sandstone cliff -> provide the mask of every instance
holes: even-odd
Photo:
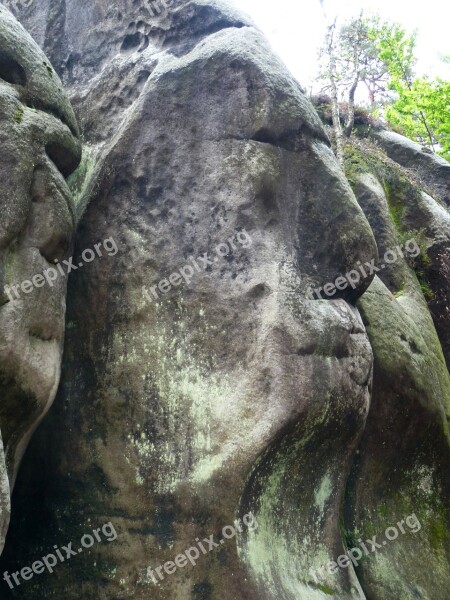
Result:
[[[82,164],[70,180],[78,223],[75,255],[110,237],[119,251],[70,274],[62,380],[55,405],[36,435],[21,471],[14,500],[15,513],[2,563],[11,572],[110,520],[120,534],[115,542],[99,544],[15,590],[3,586],[4,598],[109,600],[113,598],[197,600],[445,599],[449,581],[449,537],[448,530],[450,381],[443,350],[449,360],[449,258],[448,167],[391,132],[363,128],[347,149],[347,177],[339,170],[325,128],[312,104],[249,19],[221,0],[198,0],[161,3],[118,1],[39,0],[14,11],[47,54],[69,94],[82,130],[84,146]],[[189,548],[196,539],[220,538],[221,530],[251,512],[258,528],[244,528],[214,551],[154,583],[146,567],[157,568]],[[416,534],[409,531],[357,563],[332,573],[324,567],[347,550],[415,514],[422,527]],[[383,263],[386,252],[415,240],[419,252],[399,253],[393,263]],[[332,282],[365,264],[376,265],[344,287]]]

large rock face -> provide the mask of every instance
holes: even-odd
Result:
[[[83,125],[87,151],[71,186],[77,191],[78,253],[110,237],[119,251],[74,273],[71,279],[63,376],[57,402],[34,441],[16,490],[16,518],[2,564],[12,572],[71,540],[77,549],[82,536],[110,521],[118,532],[117,540],[97,544],[57,568],[53,574],[36,577],[4,596],[32,599],[54,598],[192,600],[255,600],[376,599],[416,597],[439,600],[447,575],[442,558],[446,549],[445,487],[448,483],[448,432],[445,416],[450,387],[440,344],[413,268],[403,260],[374,281],[370,272],[330,295],[308,293],[378,258],[372,227],[381,251],[399,242],[379,172],[349,174],[361,207],[335,160],[321,122],[301,90],[251,23],[224,3],[211,1],[169,3],[154,17],[150,3],[53,1],[20,8],[20,17],[57,66]],[[416,512],[424,526],[415,539],[411,532],[354,568],[326,568],[363,534],[368,539]],[[437,243],[446,243],[447,223],[439,220],[435,200],[422,198],[429,210],[414,204]],[[436,482],[427,505],[414,487],[414,474]],[[196,567],[186,562],[156,570],[193,546],[197,549]],[[236,539],[228,527],[252,513],[251,520],[237,525]],[[430,564],[439,571],[435,580],[425,576]],[[389,561],[390,568],[379,568],[378,561]],[[441,508],[435,521],[433,502]],[[415,554],[414,541],[424,546]],[[436,523],[439,536],[429,534]]]
[[[63,92],[60,80],[37,45],[7,10],[0,6],[0,191],[0,208],[0,428],[3,441],[0,452],[0,510],[1,514],[0,551],[9,518],[9,498],[23,453],[33,432],[52,404],[59,381],[65,317],[66,278],[49,271],[47,282],[42,274],[57,261],[68,258],[73,240],[75,221],[74,203],[65,179],[78,165],[81,153],[76,122],[68,100]]]

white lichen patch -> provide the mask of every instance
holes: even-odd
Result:
[[[433,495],[434,481],[434,473],[432,469],[424,465],[422,465],[418,468],[417,473],[418,477],[417,482],[419,490],[429,496]]]
[[[324,509],[326,503],[329,499],[332,492],[332,483],[330,475],[327,473],[322,480],[319,488],[315,492],[315,505],[319,508],[321,516],[323,515]]]
[[[191,478],[203,478],[205,472],[211,473],[221,465],[213,453],[219,446],[219,440],[213,441],[213,424],[218,420],[211,414],[225,411],[234,393],[229,377],[221,372],[212,355],[204,357],[198,349],[204,336],[217,334],[215,328],[209,326],[202,316],[202,332],[195,331],[197,342],[193,343],[190,338],[190,331],[183,319],[181,311],[177,318],[161,309],[157,310],[155,325],[150,332],[144,332],[132,345],[132,350],[126,353],[120,351],[121,337],[116,338],[121,370],[134,369],[136,364],[145,361],[145,373],[142,379],[142,406],[144,415],[148,410],[148,401],[144,389],[146,380],[151,380],[156,399],[149,420],[158,422],[158,440],[150,439],[150,433],[144,430],[141,424],[128,434],[127,440],[133,454],[138,460],[136,484],[143,485],[146,470],[157,470],[157,493],[173,492],[179,482]],[[137,461],[127,452],[132,464]],[[130,340],[126,340],[126,347],[130,346]],[[195,472],[200,464],[200,473]],[[189,455],[189,464],[185,458]],[[205,467],[209,460],[211,465]]]
[[[154,444],[151,443],[147,438],[145,432],[142,432],[140,436],[137,438],[130,434],[127,436],[130,443],[136,450],[139,456],[144,458],[148,456],[154,448]]]

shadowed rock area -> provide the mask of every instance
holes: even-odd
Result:
[[[114,239],[119,251],[70,274],[62,380],[55,405],[33,440],[18,481],[14,502],[15,515],[1,563],[10,573],[71,541],[77,550],[82,536],[111,521],[118,532],[117,540],[99,543],[12,591],[3,585],[4,598],[51,599],[219,600],[444,599],[448,585],[448,416],[450,385],[442,347],[447,343],[449,213],[428,188],[410,178],[405,166],[364,136],[347,149],[347,179],[337,164],[324,126],[302,90],[248,19],[223,1],[167,2],[156,17],[146,2],[47,0],[15,11],[49,56],[68,91],[83,130],[85,149],[81,166],[71,178],[78,222],[75,256],[108,238]],[[352,284],[319,297],[311,292],[366,264],[380,265],[386,252],[411,240],[419,249],[378,271],[371,269]],[[403,520],[405,534],[346,568],[327,569],[327,565],[363,540],[379,537]],[[195,546],[198,553],[194,564],[175,564],[176,557]],[[415,534],[404,519],[414,513],[422,526]]]

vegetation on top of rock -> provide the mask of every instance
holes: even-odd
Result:
[[[416,34],[409,35],[399,24],[381,20],[379,16],[365,17],[362,12],[359,16],[343,22],[338,27],[337,20],[330,24],[321,54],[322,64],[317,80],[323,84],[322,93],[329,93],[329,116],[333,124],[337,158],[343,166],[343,137],[350,137],[362,111],[376,120],[381,117],[390,127],[450,160],[450,82],[438,78],[433,80],[425,76],[417,77],[414,71],[415,63]],[[366,88],[368,95],[364,108],[356,108],[355,101],[357,94],[361,94],[361,85]],[[445,61],[450,61],[448,56]]]

